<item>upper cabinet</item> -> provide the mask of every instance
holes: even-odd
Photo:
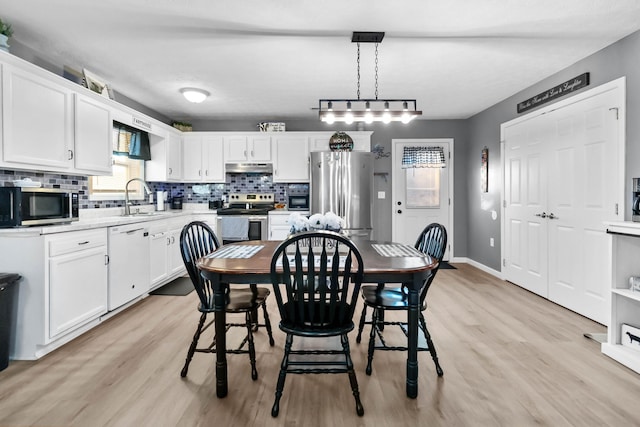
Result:
[[[183,181],[190,182],[225,182],[224,161],[224,142],[222,136],[209,133],[193,133],[185,134],[183,144]]]
[[[151,161],[145,161],[145,179],[148,181],[165,182],[174,182],[182,180],[182,150],[183,139],[180,133],[176,132],[169,132],[166,137],[150,134]]]
[[[111,113],[111,109],[101,102],[80,94],[75,94],[75,153],[74,157],[75,169],[78,171],[96,175],[110,175],[112,171],[112,139],[113,131]]]
[[[100,175],[111,174],[111,111],[109,106],[101,102],[77,93],[45,76],[8,64],[2,64],[2,159],[0,163],[7,168],[46,170],[58,172]]]
[[[354,143],[353,151],[371,151],[371,139],[372,131],[348,131],[347,133],[352,139]],[[310,152],[319,151],[330,151],[329,141],[334,132],[315,132],[310,135]]]
[[[273,169],[273,182],[309,182],[309,138],[307,134],[299,134],[287,135],[284,132],[282,135],[272,136]]]
[[[224,137],[224,158],[226,163],[243,162],[271,162],[271,137],[262,133],[250,135],[232,135]]]
[[[4,63],[2,71],[2,133],[3,137],[2,156],[2,164],[7,167],[22,169],[44,168],[56,171],[71,171],[73,164],[74,151],[73,136],[73,92],[40,76]]]

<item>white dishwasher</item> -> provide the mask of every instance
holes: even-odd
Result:
[[[108,272],[108,309],[113,310],[149,291],[150,287],[150,273],[149,238],[148,226],[143,223],[136,223],[120,226],[109,227],[108,240],[109,265]]]

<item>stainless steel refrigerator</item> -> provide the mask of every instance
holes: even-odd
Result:
[[[372,153],[366,152],[339,152],[312,152],[310,157],[311,161],[310,204],[310,213],[325,213],[330,211],[345,219],[346,225],[343,229],[347,235],[370,237],[372,228],[373,158]]]

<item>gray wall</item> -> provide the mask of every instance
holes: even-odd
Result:
[[[500,214],[499,207],[501,202],[502,182],[500,182],[500,124],[521,116],[515,112],[517,103],[523,101],[571,78],[586,72],[590,72],[590,85],[581,90],[586,90],[623,76],[627,78],[626,164],[625,183],[626,202],[628,207],[631,200],[630,188],[632,176],[640,176],[640,165],[637,161],[640,157],[640,123],[637,119],[640,114],[640,71],[637,64],[640,60],[640,31],[631,35],[585,59],[470,118],[468,122],[469,139],[466,163],[460,163],[469,171],[466,177],[469,190],[468,199],[468,217],[467,257],[496,270],[500,271],[500,217],[494,222],[485,205],[492,205]],[[480,186],[479,166],[481,149],[485,146],[489,147],[489,193],[482,196],[479,190]],[[496,237],[496,248],[489,248],[489,237]],[[630,220],[630,213],[626,212],[626,219]]]

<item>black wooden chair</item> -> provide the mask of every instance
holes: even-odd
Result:
[[[408,295],[404,287],[389,287],[382,283],[377,285],[368,285],[362,286],[362,296],[364,303],[359,325],[356,341],[360,344],[362,331],[366,323],[372,325],[368,351],[368,361],[366,369],[367,375],[371,375],[374,350],[392,350],[407,351],[407,346],[388,346],[382,333],[386,325],[399,326],[407,337],[407,322],[391,321],[385,320],[385,310],[408,311]],[[421,233],[414,247],[439,262],[437,267],[431,271],[430,275],[425,281],[420,291],[420,300],[419,327],[423,332],[426,342],[426,347],[418,345],[418,351],[429,351],[435,364],[438,376],[442,376],[443,372],[439,363],[435,347],[427,327],[423,312],[427,308],[426,295],[436,275],[445,252],[447,241],[447,233],[445,227],[436,223],[431,223]],[[371,321],[365,321],[367,307],[371,307],[373,312]],[[376,336],[381,343],[376,346]]]
[[[199,258],[215,251],[220,245],[216,235],[206,223],[199,221],[194,221],[184,226],[180,238],[180,245],[183,261],[200,300],[198,309],[201,313],[200,319],[186,358],[185,364],[180,375],[185,378],[190,363],[195,352],[216,353],[216,340],[215,333],[211,343],[208,347],[198,348],[198,342],[202,333],[214,323],[215,317],[205,325],[207,314],[214,313],[213,306],[213,285],[201,275],[196,263]],[[244,313],[246,320],[242,323],[233,323],[227,322],[226,327],[227,332],[231,327],[243,327],[247,329],[247,334],[236,349],[228,349],[226,353],[237,354],[249,354],[252,374],[252,379],[256,380],[258,376],[256,365],[255,348],[253,338],[253,331],[259,326],[265,326],[269,337],[270,345],[274,345],[271,326],[266,305],[266,299],[270,293],[270,289],[252,284],[247,289],[228,288],[226,292],[227,303],[225,309],[227,313]],[[264,324],[258,323],[256,311],[262,306],[264,317]],[[248,349],[243,348],[248,344]]]
[[[356,412],[360,417],[365,413],[361,402],[347,334],[354,329],[353,316],[363,275],[363,261],[357,247],[347,238],[331,231],[312,231],[293,235],[279,245],[272,257],[271,268],[271,280],[281,319],[279,327],[287,336],[271,414],[277,418],[281,398],[287,373],[347,373],[356,403]],[[315,348],[309,347],[307,341],[302,349],[292,349],[293,336],[316,339],[339,336],[342,348],[332,350],[326,346],[327,340]],[[295,355],[291,361],[290,355]]]

